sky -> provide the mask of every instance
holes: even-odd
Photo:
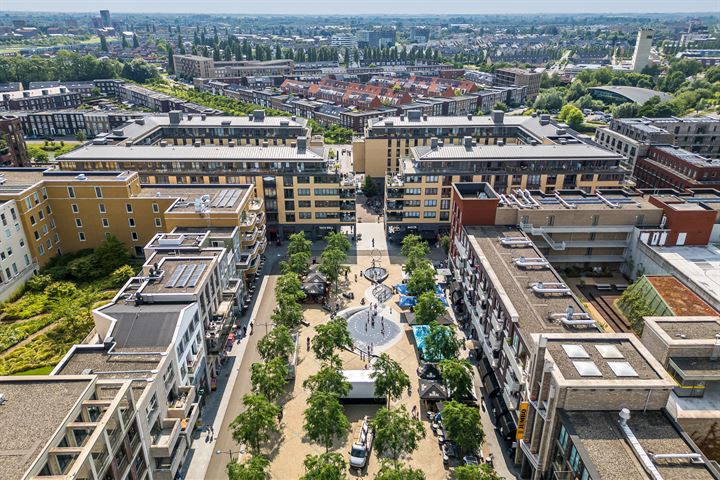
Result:
[[[593,1],[567,0],[453,0],[442,2],[435,0],[359,0],[218,0],[202,1],[194,0],[0,0],[0,11],[96,12],[100,9],[108,9],[120,13],[182,13],[277,14],[521,14],[544,13],[661,13],[720,12],[720,0],[599,0]]]

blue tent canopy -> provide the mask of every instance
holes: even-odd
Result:
[[[395,289],[402,295],[408,295],[408,288],[407,284],[401,283],[396,285],[395,284]],[[435,293],[438,295],[443,295],[443,291],[440,285],[436,284],[435,287]]]
[[[412,307],[416,305],[417,301],[416,297],[412,296],[402,295],[400,297],[399,306],[402,308],[407,308]]]

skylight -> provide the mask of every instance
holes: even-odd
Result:
[[[612,369],[616,376],[621,377],[638,377],[639,375],[631,365],[627,362],[608,362],[608,366]]]
[[[573,364],[578,372],[582,377],[602,377],[602,374],[594,362],[590,361],[573,361]]]
[[[582,345],[575,345],[563,344],[562,347],[566,354],[570,358],[590,358],[589,355]]]
[[[620,359],[624,357],[617,347],[613,345],[596,345],[596,348],[604,359]]]

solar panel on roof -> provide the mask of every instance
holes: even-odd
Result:
[[[631,365],[627,362],[608,362],[608,365],[617,377],[638,377],[639,375]]]
[[[594,362],[590,361],[573,361],[574,366],[578,372],[582,377],[602,377],[602,374]]]
[[[186,285],[190,277],[197,266],[196,264],[193,264],[186,267],[182,275],[178,281],[175,286],[177,288],[184,288]]]
[[[185,265],[179,265],[173,273],[170,279],[164,286],[166,288],[173,288],[175,285],[180,276],[184,271],[186,267]]]
[[[582,345],[573,345],[563,344],[562,347],[566,354],[570,358],[589,358],[589,355]]]
[[[617,347],[613,345],[596,345],[596,348],[604,359],[620,359],[624,357]]]
[[[197,267],[190,278],[188,282],[187,287],[191,288],[196,286],[199,279],[204,272],[206,268],[206,265],[197,265]]]

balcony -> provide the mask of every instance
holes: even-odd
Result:
[[[261,199],[254,199],[249,202],[249,206],[248,207],[251,212],[255,212],[256,213],[261,211],[263,203]]]
[[[153,478],[157,480],[173,480],[177,473],[181,462],[185,457],[187,450],[187,442],[183,439],[178,443],[177,448],[165,457],[156,459],[155,466],[155,470],[153,473]]]
[[[459,238],[455,238],[454,243],[456,249],[458,253],[458,255],[462,260],[466,260],[468,257],[468,252],[466,248],[465,248],[458,239]]]
[[[518,407],[520,395],[519,391],[514,391],[510,389],[510,384],[506,384],[502,391],[502,395],[508,410],[512,411],[516,411]]]
[[[169,406],[167,414],[169,418],[184,418],[188,416],[188,413],[196,397],[196,391],[194,386],[183,386],[178,388],[178,397]]]
[[[505,323],[503,319],[501,319],[499,315],[497,310],[493,310],[489,316],[490,322],[494,331],[499,332],[504,328]]]
[[[355,202],[346,201],[342,201],[340,205],[340,210],[343,211],[355,211],[356,207]]]
[[[181,420],[181,434],[187,437],[188,442],[191,442],[191,437],[200,412],[199,405],[198,403],[191,403],[187,416]]]
[[[151,431],[152,441],[150,449],[152,456],[160,458],[165,457],[170,457],[172,452],[176,445],[180,434],[181,426],[181,419],[177,418],[167,418],[162,420],[162,429],[153,433]]]
[[[246,215],[242,215],[240,221],[240,225],[241,231],[246,232],[254,228],[257,220],[259,218],[259,214],[251,213]]]
[[[517,355],[510,344],[507,341],[503,343],[503,351],[513,372],[517,376],[515,377],[522,380],[523,382],[526,377],[523,366],[518,359]]]
[[[530,449],[530,445],[526,443],[523,439],[520,439],[519,443],[522,451],[534,467],[537,468],[539,464],[539,455],[534,453]]]
[[[404,190],[395,188],[390,189],[389,187],[386,192],[386,198],[391,198],[400,199],[404,198]]]

